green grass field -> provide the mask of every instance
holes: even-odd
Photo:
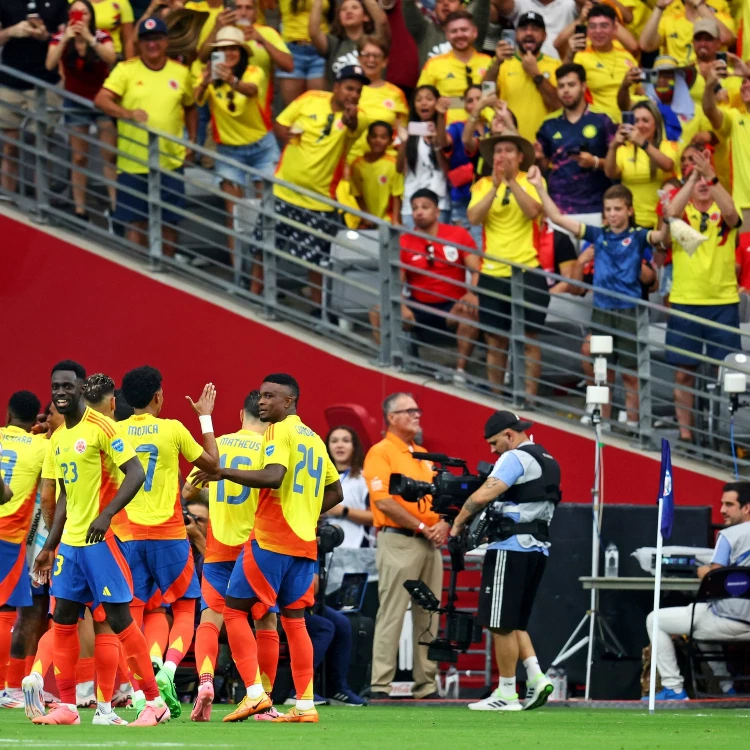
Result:
[[[20,710],[3,710],[0,714],[0,748],[43,748],[73,750],[80,748],[221,748],[226,750],[273,747],[319,748],[357,750],[373,750],[487,748],[505,745],[514,748],[549,748],[559,750],[592,748],[610,750],[643,748],[653,750],[717,747],[748,747],[750,735],[750,710],[665,711],[649,717],[647,711],[594,709],[548,708],[536,711],[504,714],[475,712],[459,707],[320,707],[320,722],[316,725],[284,725],[249,722],[222,725],[221,719],[230,708],[222,705],[215,708],[209,724],[192,724],[189,720],[189,707],[185,707],[182,716],[166,725],[152,728],[98,727],[90,725],[93,711],[81,711],[82,725],[74,727],[33,726]],[[134,718],[134,710],[122,710],[120,715],[127,720]]]

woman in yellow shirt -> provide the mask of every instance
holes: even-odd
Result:
[[[108,32],[111,36],[119,59],[130,59],[135,55],[134,14],[129,0],[90,0],[94,8],[97,29]]]
[[[621,124],[609,147],[604,166],[605,175],[612,180],[618,179],[632,191],[636,223],[643,228],[655,228],[657,221],[656,209],[659,199],[657,192],[661,186],[675,171],[679,147],[677,143],[665,140],[663,120],[657,107],[651,101],[640,101],[633,108],[634,124]]]

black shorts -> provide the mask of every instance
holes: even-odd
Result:
[[[482,326],[488,326],[504,331],[510,331],[511,325],[511,277],[494,277],[481,274],[478,285],[479,291],[479,321]],[[550,299],[546,279],[541,273],[528,272],[523,274],[523,299],[526,304],[532,304],[542,309],[523,308],[525,323],[524,327],[526,332],[538,332],[543,325]],[[508,299],[502,299],[486,294],[486,292],[504,295]]]
[[[426,343],[442,344],[450,336],[454,336],[454,332],[448,328],[447,319],[443,313],[449,313],[456,301],[447,301],[430,304],[418,302],[429,310],[421,307],[410,307],[414,316],[415,322],[412,332],[419,341]]]
[[[527,630],[534,601],[546,566],[547,556],[539,551],[524,552],[492,549],[486,552],[483,564],[478,613],[479,621],[484,627],[507,630]]]

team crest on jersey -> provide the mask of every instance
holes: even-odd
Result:
[[[713,222],[718,222],[720,217],[718,213],[715,212],[711,214],[710,219]]]
[[[388,109],[393,109],[395,105],[393,101],[389,99],[383,101],[383,106]]]
[[[177,81],[173,79],[169,79],[168,84],[173,90],[177,90],[179,87],[179,85]]]
[[[116,438],[111,444],[113,449],[117,452],[122,452],[124,449],[124,444],[122,438]]]
[[[120,9],[120,5],[118,3],[114,2],[113,4],[112,2],[112,8],[117,11],[121,10]]]
[[[582,133],[584,137],[589,138],[594,138],[597,134],[597,127],[592,124],[588,124],[583,128]]]
[[[450,246],[444,246],[444,255],[447,261],[454,263],[458,260],[459,254],[457,248]]]
[[[79,454],[83,454],[87,447],[87,442],[83,439],[79,439],[74,446],[74,450]]]
[[[388,179],[386,175],[380,175],[378,179],[379,179],[380,184],[384,185],[387,183],[387,179]]]
[[[628,237],[624,239],[623,238],[622,244],[624,247],[628,247],[631,243],[632,242],[632,238]]]
[[[276,446],[270,445],[265,448],[265,452],[266,456],[270,457],[274,452]]]

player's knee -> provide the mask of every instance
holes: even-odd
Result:
[[[119,634],[129,627],[133,621],[128,604],[105,604],[106,619],[114,634]]]
[[[264,616],[255,621],[256,630],[276,631],[278,626],[276,613],[271,612],[267,612]]]
[[[80,604],[66,600],[56,599],[55,610],[53,617],[53,622],[60,625],[77,625],[79,618]]]

